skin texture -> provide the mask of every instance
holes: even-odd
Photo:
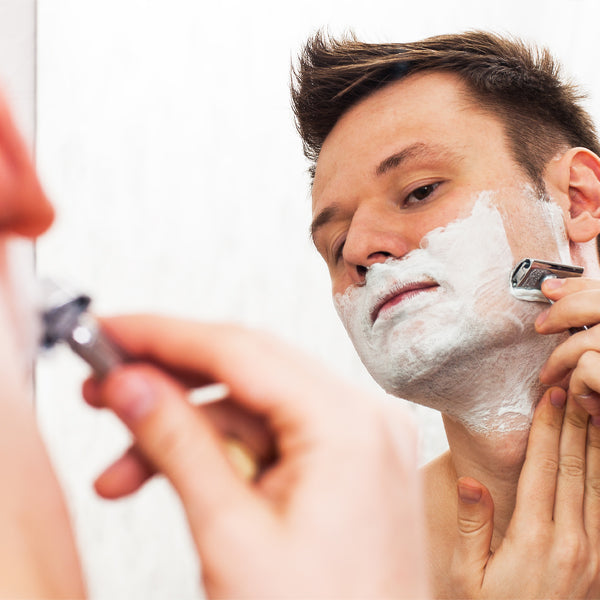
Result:
[[[572,326],[590,326],[590,331],[556,338],[557,348],[542,371],[542,383],[564,385],[569,397],[557,387],[549,390],[538,405],[531,431],[479,434],[443,414],[450,451],[425,467],[425,498],[433,592],[436,597],[498,598],[594,597],[598,595],[598,474],[598,430],[588,423],[588,413],[600,414],[598,402],[598,335],[594,327],[600,320],[597,280],[572,281],[556,291],[546,284],[543,291],[558,301],[535,323],[539,334],[565,333]],[[532,229],[519,190],[530,184],[510,153],[501,123],[469,103],[466,88],[456,76],[443,73],[416,74],[377,91],[344,114],[325,141],[316,168],[313,192],[313,238],[329,269],[334,294],[342,293],[351,285],[361,285],[368,267],[391,257],[399,259],[417,247],[427,232],[469,215],[474,197],[483,192],[493,190],[515,262],[527,256],[552,259],[556,251],[556,240],[543,222]],[[548,192],[562,212],[571,262],[584,266],[589,278],[600,275],[594,240],[599,231],[599,158],[583,148],[566,149],[548,164],[544,179]]]
[[[110,408],[130,428],[137,446],[97,481],[97,490],[110,498],[134,489],[148,475],[136,457],[143,456],[148,466],[166,475],[181,498],[202,563],[203,580],[209,597],[305,598],[427,597],[419,478],[416,469],[416,438],[404,414],[338,381],[315,362],[266,335],[227,325],[204,324],[150,316],[131,316],[104,321],[105,328],[133,359],[143,358],[145,364],[131,364],[115,370],[102,382],[87,380],[83,394],[92,406]],[[251,482],[241,478],[226,454],[221,430],[234,434],[252,448],[262,464],[261,475]],[[187,400],[188,389],[182,382],[225,382],[230,390],[229,401],[218,409],[193,407]],[[180,375],[177,380],[166,374],[174,370]]]
[[[597,597],[600,499],[597,482],[600,470],[598,429],[589,423],[587,409],[595,415],[594,403],[574,402],[573,388],[578,380],[584,382],[577,390],[594,389],[592,368],[580,359],[595,349],[594,334],[589,332],[563,337],[541,374],[544,381],[559,380],[572,395],[552,386],[538,403],[531,430],[482,436],[445,417],[450,451],[426,467],[424,493],[429,544],[428,559],[434,596],[450,598],[536,598]],[[470,213],[472,200],[483,190],[495,190],[514,258],[530,255],[543,258],[556,251],[554,238],[544,229],[535,237],[525,224],[527,212],[515,199],[528,182],[508,152],[501,124],[465,103],[464,87],[451,75],[428,74],[388,86],[347,112],[327,138],[317,168],[314,190],[315,243],[329,265],[334,294],[362,281],[367,266],[392,256],[399,258],[416,247],[427,232]],[[294,406],[275,406],[267,379],[242,354],[221,354],[221,344],[250,339],[247,331],[214,329],[206,346],[202,342],[208,331],[140,317],[107,321],[106,328],[133,354],[177,372],[178,379],[227,381],[232,387],[232,399],[219,407],[206,407],[194,413],[207,419],[217,430],[245,441],[265,467],[264,477],[251,486],[247,506],[236,503],[235,484],[224,496],[219,486],[198,504],[214,511],[207,530],[218,532],[207,539],[218,548],[223,534],[236,553],[251,539],[265,539],[287,566],[289,556],[264,531],[252,533],[247,526],[265,517],[269,532],[272,515],[264,517],[263,501],[280,516],[280,531],[293,531],[296,504],[286,494],[311,488],[304,456],[290,469],[273,459],[290,459],[299,448],[306,450],[323,435],[338,445],[340,432],[352,432],[355,407],[351,390],[340,393],[343,403],[333,421],[344,426],[329,430],[332,413],[323,413],[316,436],[310,424],[314,409],[328,410],[316,393],[317,405],[305,404],[308,394]],[[97,490],[112,499],[135,490],[157,469],[167,473],[184,499],[201,555],[205,544],[203,514],[189,498],[209,493],[195,481],[188,489],[186,466],[209,459],[214,450],[207,435],[200,436],[206,447],[201,457],[186,454],[186,429],[192,421],[192,409],[181,401],[182,390],[157,395],[149,392],[167,384],[144,367],[144,393],[135,400],[121,389],[141,367],[126,367],[101,385],[91,379],[84,388],[90,405],[111,407],[128,425],[139,443],[97,480]],[[588,275],[599,275],[593,237],[598,233],[598,159],[585,149],[572,148],[548,165],[544,183],[563,214],[572,262],[585,266]],[[599,316],[580,292],[598,289],[593,279],[570,280],[562,292],[543,289],[556,302],[537,327],[539,333],[566,332],[571,326],[596,325]],[[336,503],[346,516],[348,499],[382,490],[375,465],[383,466],[388,484],[392,485],[387,451],[374,451],[364,432],[346,448],[360,451],[353,461],[376,459],[366,470],[353,469],[355,487]],[[302,369],[303,361],[270,362],[292,356],[277,348],[275,357],[255,338],[250,355],[279,366],[281,399],[292,381],[311,386],[319,376],[317,366]],[[223,579],[230,555],[209,564],[207,586],[215,595],[244,592]],[[314,566],[302,551],[293,559],[329,592],[343,593],[337,582],[313,571]],[[386,514],[387,504],[370,497],[367,520],[383,514],[395,523],[410,506],[398,505],[398,511]],[[392,587],[376,587],[361,569],[352,590],[388,595]],[[332,518],[323,503],[311,520],[311,528]],[[169,402],[180,402],[183,423],[166,416]],[[266,585],[254,578],[252,569],[239,571],[239,580],[251,586]],[[231,502],[240,518],[225,519],[222,504]],[[277,594],[284,583],[276,577],[263,592]],[[297,435],[299,423],[305,424],[309,442]],[[362,412],[358,432],[373,418]],[[308,538],[308,548],[320,547],[322,535],[319,539]],[[318,462],[334,465],[327,452]],[[337,454],[336,460],[348,464],[348,455]],[[434,152],[420,152],[423,144],[436,148]],[[290,371],[292,363],[301,367],[297,374]]]
[[[85,392],[92,405],[110,407],[131,430],[138,444],[97,482],[98,491],[106,497],[119,497],[136,489],[155,471],[165,474],[180,495],[201,560],[205,586],[210,597],[428,597],[424,560],[424,538],[420,481],[416,467],[416,436],[412,425],[404,414],[354,390],[299,353],[266,336],[225,325],[205,325],[152,317],[120,318],[105,325],[131,357],[138,357],[143,363],[113,372],[102,385],[89,381]],[[0,366],[2,385],[0,400],[0,466],[4,493],[0,495],[0,598],[80,598],[86,595],[65,504],[27,401],[25,367],[15,357],[21,332],[14,326],[17,298],[12,298],[6,259],[8,241],[15,236],[36,237],[50,226],[54,213],[41,189],[29,157],[4,105],[0,100],[0,292]],[[254,482],[240,475],[232,463],[222,433],[242,439],[262,466]],[[192,387],[211,381],[226,382],[232,394],[228,401],[201,409],[188,403],[186,384]]]
[[[0,378],[3,384],[0,399],[0,421],[2,429],[0,449],[0,468],[3,490],[0,498],[0,598],[82,598],[85,594],[80,567],[64,500],[35,423],[26,378],[26,367],[18,350],[17,337],[21,332],[16,329],[14,305],[15,299],[11,298],[8,279],[7,246],[15,237],[35,238],[46,230],[53,220],[53,211],[39,184],[26,148],[14,126],[4,100],[0,98],[0,293]]]
[[[143,363],[115,370],[104,382],[88,381],[84,392],[90,405],[111,408],[132,431],[137,446],[98,480],[98,492],[112,498],[136,490],[152,472],[164,472],[180,495],[201,558],[207,591],[214,597],[233,596],[426,597],[418,480],[414,468],[415,441],[405,417],[339,382],[313,362],[264,335],[232,327],[139,316],[108,320],[105,327],[130,355]],[[550,334],[583,325],[591,327],[560,344],[542,372],[543,381],[563,383],[570,395],[552,387],[538,404],[530,436],[522,432],[479,437],[451,419],[444,419],[451,450],[424,470],[433,590],[438,597],[594,597],[600,593],[598,582],[600,507],[597,481],[600,468],[598,428],[589,423],[588,412],[598,416],[597,402],[597,281],[587,279],[544,291],[557,302],[536,323],[539,334]],[[317,246],[329,263],[335,293],[362,279],[366,265],[411,251],[428,231],[467,214],[478,191],[497,190],[514,256],[550,253],[550,237],[531,240],[512,192],[528,183],[508,153],[500,123],[466,105],[459,81],[450,76],[429,74],[387,87],[345,114],[325,143],[315,179],[315,216],[332,205],[335,209],[314,233]],[[6,596],[82,596],[84,591],[64,504],[24,397],[22,382],[14,374],[10,334],[0,344],[4,382],[2,423],[6,430],[1,458],[5,485],[12,493],[3,496],[0,514],[5,522],[1,544],[2,593]],[[598,231],[598,159],[585,150],[571,149],[547,167],[546,185],[563,212],[572,259],[597,276],[593,237]],[[0,172],[2,233],[8,235],[37,236],[50,224],[52,213],[6,112],[0,112],[0,144],[4,151]],[[223,433],[243,439],[261,462],[260,478],[250,483],[239,476],[224,450]],[[220,408],[194,408],[186,401],[188,386],[210,381],[226,382],[232,394]],[[442,152],[412,152],[411,161],[381,161],[415,143],[440,144]],[[342,244],[341,258],[333,258]]]
[[[105,325],[130,355],[143,363],[113,372],[102,385],[89,381],[85,392],[91,404],[111,408],[131,430],[138,445],[99,480],[97,489],[107,497],[118,497],[135,490],[154,472],[165,473],[181,497],[201,560],[205,586],[210,597],[428,597],[424,560],[424,538],[420,481],[416,467],[416,434],[406,415],[348,387],[316,364],[271,338],[230,326],[204,325],[153,317],[121,318]],[[50,226],[54,213],[41,188],[24,145],[12,123],[5,105],[0,99],[0,293],[0,373],[2,381],[0,400],[0,470],[3,486],[0,503],[0,598],[81,598],[86,595],[65,504],[40,437],[26,393],[25,366],[15,359],[20,333],[14,324],[16,298],[12,298],[6,261],[7,244],[14,236],[37,237]],[[261,464],[261,475],[253,482],[239,475],[226,452],[222,432],[242,439]],[[199,409],[188,403],[186,384],[193,387],[212,380],[228,384],[232,397],[219,405]]]

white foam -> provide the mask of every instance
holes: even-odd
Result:
[[[494,193],[486,192],[479,195],[469,216],[426,234],[420,247],[401,258],[374,265],[368,270],[365,284],[352,286],[334,298],[337,310],[362,360],[374,378],[387,392],[434,408],[460,421],[474,431],[504,431],[527,428],[530,424],[534,406],[541,393],[538,378],[540,368],[558,341],[553,337],[536,334],[533,325],[535,318],[545,307],[541,304],[520,301],[511,295],[510,274],[516,261],[511,252],[502,217],[493,203]],[[440,287],[413,296],[388,309],[372,322],[370,313],[379,300],[398,287],[420,281],[435,281]],[[524,190],[523,202],[535,225],[540,217],[552,223],[556,249],[552,258],[565,260],[561,251],[564,241],[556,222],[556,210],[542,206],[547,203],[531,197],[531,190]]]

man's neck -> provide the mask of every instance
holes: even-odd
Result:
[[[526,451],[529,429],[524,429],[507,432],[495,432],[477,433],[470,430],[456,420],[443,416],[444,423],[450,449],[451,474],[455,476],[454,485],[459,477],[468,476],[478,480],[488,488],[494,501],[494,534],[492,542],[492,551],[500,544],[506,532],[515,506],[517,486]]]

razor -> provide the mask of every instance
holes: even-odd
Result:
[[[582,267],[557,263],[531,258],[526,258],[519,263],[514,269],[511,276],[511,287],[513,295],[518,298],[527,301],[552,303],[542,292],[541,289],[542,284],[546,279],[555,278],[560,278],[581,277],[584,271]]]
[[[49,349],[58,344],[66,344],[79,356],[90,365],[98,377],[103,378],[113,369],[125,361],[125,353],[108,339],[102,330],[99,323],[88,310],[92,299],[87,295],[71,291],[48,280],[42,281],[41,314],[43,329],[40,345],[43,349]]]

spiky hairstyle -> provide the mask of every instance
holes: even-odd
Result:
[[[418,42],[377,44],[360,42],[351,34],[336,40],[320,32],[307,41],[292,72],[292,103],[298,130],[302,138],[305,154],[312,162],[312,173],[324,141],[339,119],[348,109],[381,87],[417,72],[436,71],[455,73],[465,82],[475,104],[488,113],[501,119],[514,157],[537,187],[541,185],[544,171],[549,160],[564,147],[583,146],[600,155],[600,148],[593,122],[581,105],[582,95],[572,83],[561,78],[560,68],[547,49],[532,47],[520,40],[480,31],[432,37]]]

